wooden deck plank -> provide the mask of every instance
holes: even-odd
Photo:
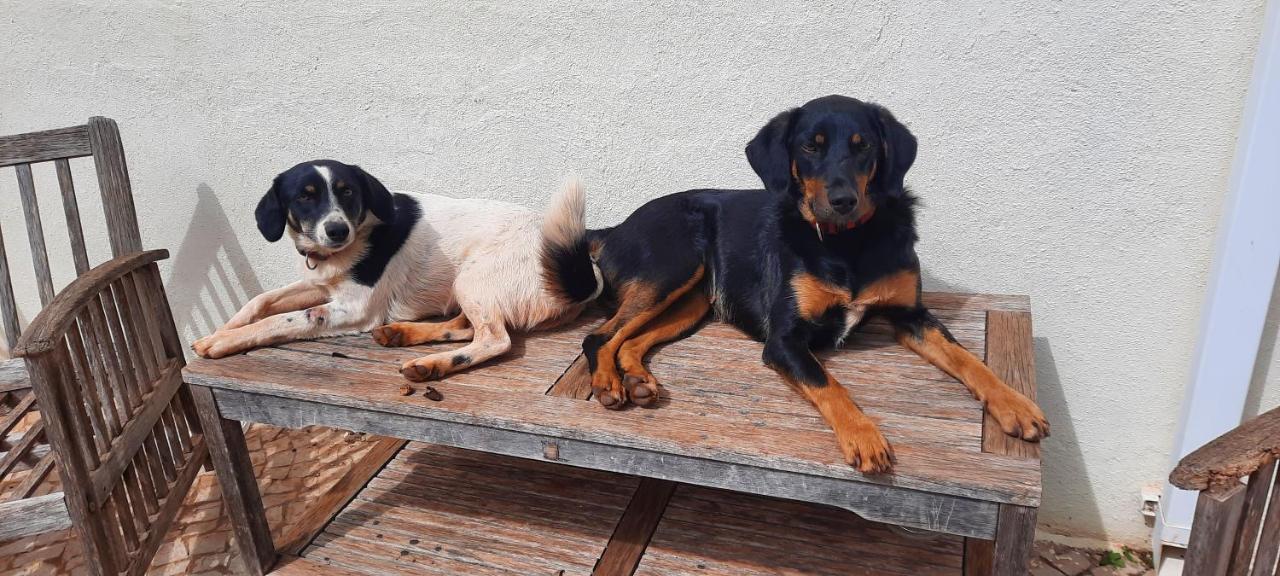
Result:
[[[632,575],[638,565],[677,485],[673,482],[646,478],[642,480],[626,510],[616,527],[604,551],[596,563],[592,573],[596,576]]]
[[[372,574],[424,573],[447,574],[589,574],[638,483],[635,478],[578,469],[412,442],[336,517],[302,554],[312,562],[339,566],[357,573]],[[581,497],[589,486],[599,495],[588,502]]]
[[[314,537],[321,532],[326,524],[352,500],[361,489],[407,444],[406,440],[394,438],[381,438],[359,461],[349,468],[345,474],[318,500],[312,503],[302,517],[296,520],[277,548],[284,554],[294,555],[299,554]]]
[[[961,538],[937,536],[917,540],[892,531],[885,526],[860,519],[855,515],[829,507],[680,485],[670,501],[635,574],[644,576],[795,574],[829,575],[862,574],[959,574]]]

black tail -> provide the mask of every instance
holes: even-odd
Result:
[[[542,230],[543,241],[541,258],[545,285],[550,292],[569,304],[587,302],[597,297],[603,289],[602,276],[592,257],[592,250],[585,224],[585,197],[582,184],[576,179],[570,179],[552,202],[545,215]]]

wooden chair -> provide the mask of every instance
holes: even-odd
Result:
[[[69,160],[91,155],[96,169],[113,257],[142,249],[123,150],[115,121],[95,116],[84,125],[47,131],[0,137],[0,168],[13,167],[16,173],[41,306],[48,306],[54,297],[54,288],[31,165],[51,161],[56,170],[76,275],[82,275],[90,269]],[[70,522],[58,492],[32,497],[54,483],[47,482],[56,462],[47,444],[45,426],[39,415],[37,396],[32,393],[29,378],[21,360],[0,360],[0,488],[0,541],[66,528]],[[0,323],[3,327],[7,349],[16,348],[21,332],[3,233],[0,230]],[[18,521],[32,517],[38,521]]]
[[[181,378],[185,359],[156,263],[169,255],[163,250],[142,252],[123,150],[115,122],[97,116],[82,126],[0,138],[0,167],[15,166],[42,309],[21,336],[9,268],[0,234],[0,315],[8,342],[19,360],[0,364],[0,392],[16,405],[0,419],[6,433],[21,420],[30,427],[3,459],[6,473],[10,462],[39,452],[32,445],[47,437],[49,449],[13,494],[14,500],[0,504],[0,539],[16,538],[74,526],[93,574],[144,574],[198,473],[209,460],[209,450],[219,450],[228,442],[244,444],[240,429],[215,431],[206,447],[197,400]],[[55,296],[30,164],[53,161],[62,197],[77,278]],[[96,169],[113,259],[90,270],[68,159],[92,155]],[[230,515],[243,519],[251,499],[261,509],[251,468],[218,472]],[[30,499],[31,487],[48,474],[55,458],[64,491]],[[236,542],[254,567],[269,566],[273,559],[246,547],[238,533]]]
[[[1280,478],[1277,474],[1277,458],[1280,454],[1280,408],[1276,408],[1243,424],[1184,457],[1170,475],[1170,482],[1179,488],[1200,491],[1189,543],[1184,559],[1184,574],[1198,576],[1212,576],[1230,574],[1234,576],[1270,576],[1277,573],[1275,568],[1280,551]],[[1240,481],[1248,476],[1247,485]]]

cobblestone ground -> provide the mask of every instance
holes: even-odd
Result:
[[[262,493],[268,521],[276,537],[303,513],[308,503],[331,487],[348,468],[348,464],[363,456],[374,443],[363,435],[317,427],[300,430],[287,430],[253,424],[245,434]],[[212,473],[202,471],[148,573],[158,575],[216,575],[242,573],[217,484]],[[73,533],[67,530],[9,542],[0,542],[0,575],[83,574],[87,572],[78,542]]]

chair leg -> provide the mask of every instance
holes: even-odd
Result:
[[[1025,576],[1028,572],[1030,559],[1033,553],[1037,508],[1002,504],[999,511],[996,536],[995,540],[965,539],[964,576]]]
[[[211,391],[203,386],[191,386],[192,396],[201,422],[211,461],[220,485],[235,537],[248,574],[262,576],[270,570],[276,559],[276,555],[257,483],[240,422],[222,418]]]

